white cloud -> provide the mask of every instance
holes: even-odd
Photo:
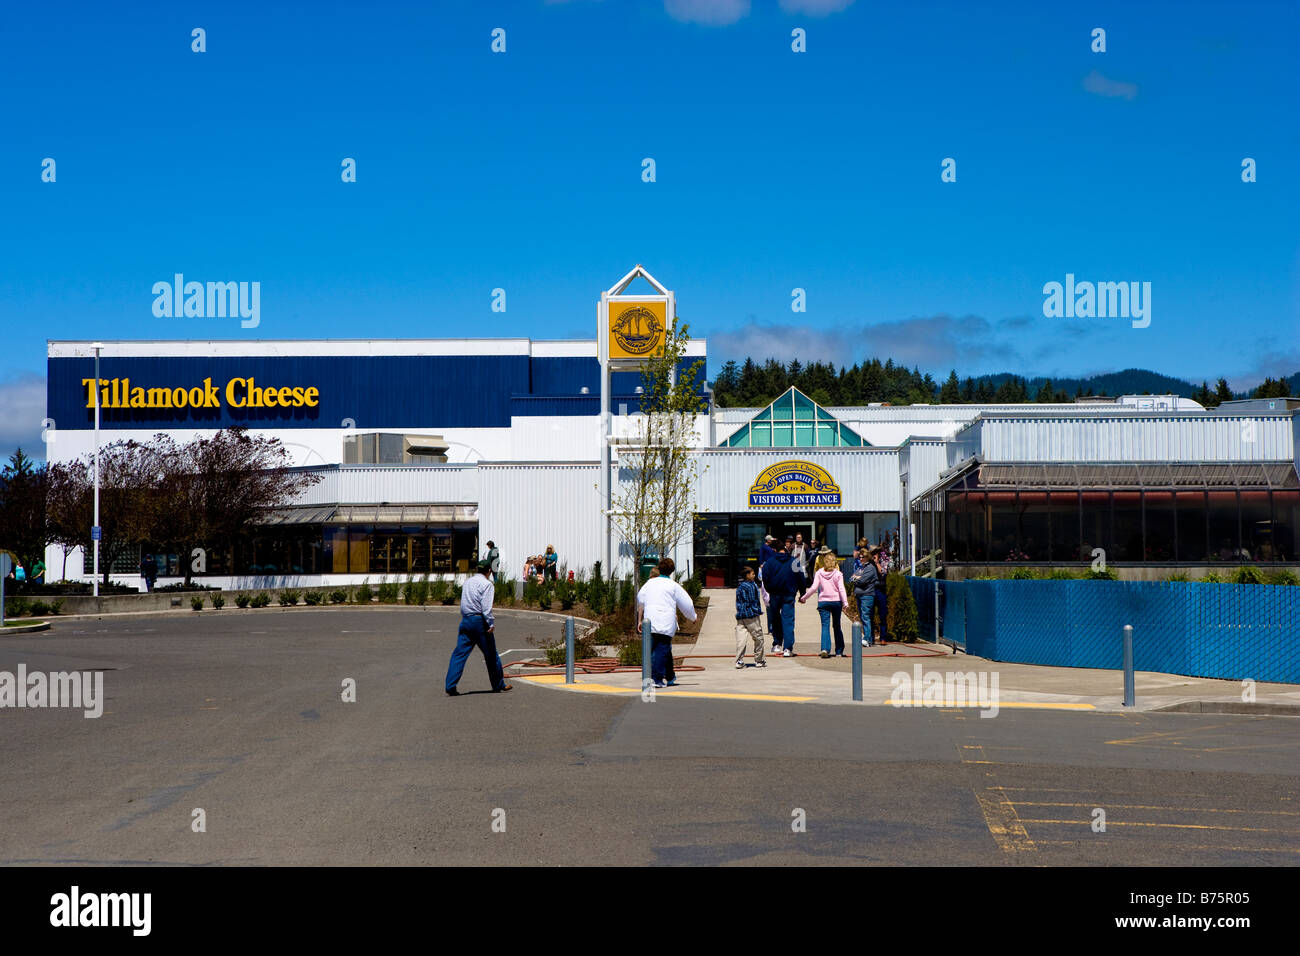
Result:
[[[750,13],[750,0],[665,0],[664,4],[665,10],[671,18],[684,22],[701,24],[711,26],[724,26],[732,24],[745,17]]]
[[[779,5],[783,12],[793,14],[803,14],[818,17],[825,16],[846,10],[855,0],[780,0]]]
[[[1090,93],[1105,97],[1116,97],[1131,100],[1136,98],[1138,91],[1138,86],[1133,83],[1112,80],[1094,69],[1083,80],[1083,88]]]
[[[24,373],[0,383],[0,456],[5,462],[20,445],[25,453],[36,459],[45,459],[45,446],[41,438],[42,427],[41,422],[46,414],[46,380],[43,376],[32,373]]]
[[[938,315],[855,326],[835,326],[749,323],[734,332],[714,332],[709,335],[710,351],[722,360],[752,358],[759,363],[771,356],[804,361],[826,361],[847,366],[868,357],[891,358],[897,363],[926,370],[976,367],[998,371],[1020,365],[1023,356],[1009,341],[1022,335],[1028,320],[1014,317],[993,323],[983,317]]]

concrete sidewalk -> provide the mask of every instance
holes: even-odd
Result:
[[[995,699],[999,709],[1045,709],[1122,712],[1174,709],[1186,711],[1300,715],[1300,686],[1256,683],[1254,704],[1242,702],[1243,683],[1139,671],[1135,676],[1136,707],[1123,708],[1123,674],[1118,671],[1055,667],[987,661],[930,644],[888,644],[863,649],[863,705],[890,705],[895,694],[909,706],[953,706],[952,701],[925,701],[921,685],[910,686],[928,674],[973,673],[987,691],[981,700]],[[709,610],[695,646],[674,648],[686,664],[703,670],[681,670],[676,687],[655,690],[656,697],[689,697],[852,705],[852,660],[845,658],[820,659],[820,618],[812,599],[796,607],[795,658],[767,654],[768,667],[755,668],[750,644],[744,670],[735,668],[734,590],[708,590]],[[513,676],[569,691],[615,694],[641,694],[640,672],[577,676],[575,685],[563,685],[563,675]],[[846,645],[851,645],[851,620],[842,618]]]

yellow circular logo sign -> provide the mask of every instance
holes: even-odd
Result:
[[[610,323],[611,334],[621,349],[632,355],[643,355],[653,351],[658,344],[664,331],[663,320],[651,310],[643,306],[635,305],[618,314]]]

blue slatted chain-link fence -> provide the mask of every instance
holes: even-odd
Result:
[[[952,582],[939,580],[941,638],[975,655],[993,660],[1048,665],[1111,669],[1122,668],[1122,626],[1132,624],[1135,635],[1135,666],[1139,670],[1221,679],[1300,683],[1300,587],[1287,586],[1118,581],[1027,581],[1013,580]],[[935,580],[925,578],[908,578],[917,606],[920,636],[933,641],[935,633]]]

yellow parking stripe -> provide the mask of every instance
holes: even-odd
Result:
[[[655,688],[655,696],[718,699],[751,700],[786,702],[807,702],[818,698],[803,696],[751,694],[714,692],[686,691],[673,688]],[[584,681],[572,685],[574,689],[598,693],[626,694],[641,695],[640,689]],[[520,679],[537,683],[554,684],[563,684],[564,675],[540,675],[536,677],[524,677]]]

